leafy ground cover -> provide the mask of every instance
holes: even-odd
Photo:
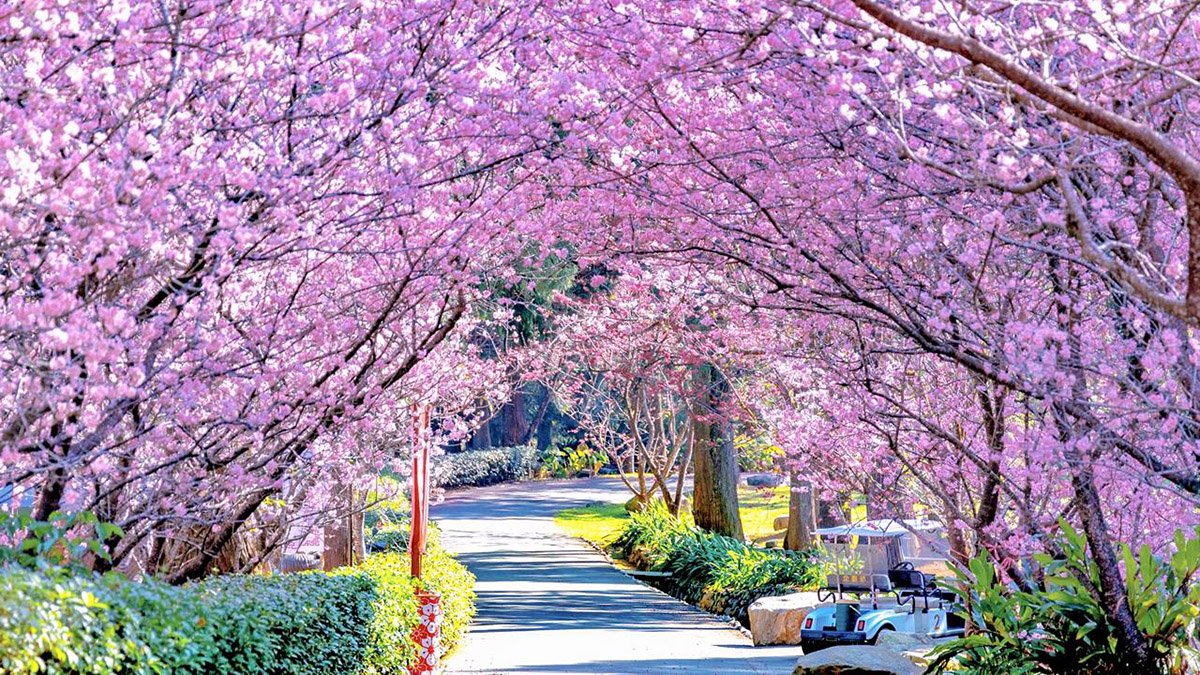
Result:
[[[644,512],[631,515],[609,549],[616,557],[638,568],[668,573],[658,584],[661,589],[678,598],[712,612],[729,616],[747,624],[747,608],[756,599],[812,587],[819,582],[820,568],[812,553],[760,548],[735,539],[699,530],[672,516],[661,502],[653,502]]]

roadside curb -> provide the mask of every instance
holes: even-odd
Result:
[[[579,537],[571,537],[584,543],[598,553],[616,570],[643,586],[663,596],[688,607],[694,611],[702,613],[727,625],[743,635],[753,643],[753,638],[750,630],[732,617],[707,611],[695,605],[686,602],[646,582],[623,569],[605,548],[589,540]]]

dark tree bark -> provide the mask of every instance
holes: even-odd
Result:
[[[512,398],[501,407],[498,417],[500,424],[499,444],[503,447],[510,447],[522,445],[528,440],[529,428],[529,421],[527,417],[526,404],[527,393],[524,385],[519,385],[514,388]]]
[[[539,449],[543,449],[547,446],[540,444],[542,436],[542,428],[547,420],[547,415],[552,405],[553,398],[548,388],[539,382],[534,382],[529,385],[534,388],[533,398],[535,409],[532,419],[527,428],[525,436],[520,445],[528,444],[536,435]]]
[[[553,441],[553,434],[555,422],[560,416],[559,411],[553,401],[553,397],[548,394],[545,413],[535,428],[537,447],[540,450],[545,450],[549,448]]]
[[[731,422],[722,415],[722,409],[729,396],[729,384],[723,374],[710,363],[699,367],[697,379],[701,396],[694,422],[693,443],[694,489],[692,510],[696,525],[704,529],[738,539],[744,538],[738,503],[737,488],[739,474]]]
[[[365,494],[345,486],[339,485],[335,487],[337,504],[332,521],[323,528],[324,541],[322,562],[325,572],[336,568],[358,564],[365,559],[365,550],[363,513],[365,506]]]
[[[808,548],[812,545],[813,533],[816,528],[816,511],[813,493],[811,485],[797,474],[791,473],[790,487],[788,525],[784,540],[784,548],[790,550],[803,550]]]
[[[1092,593],[1100,600],[1107,618],[1115,627],[1118,654],[1130,672],[1156,672],[1158,663],[1152,652],[1146,635],[1137,624],[1131,609],[1124,579],[1114,550],[1102,504],[1096,486],[1093,463],[1095,455],[1085,454],[1076,442],[1090,430],[1060,405],[1051,403],[1050,410],[1058,430],[1059,439],[1064,445],[1063,455],[1069,467],[1075,503],[1092,558],[1099,573]],[[1066,330],[1068,351],[1066,362],[1077,374],[1071,388],[1072,395],[1078,400],[1087,400],[1087,375],[1082,365],[1082,347],[1078,327],[1080,318],[1073,307],[1060,300],[1055,307],[1060,325]],[[1050,270],[1052,287],[1059,298],[1066,297],[1073,281],[1070,269],[1064,275],[1052,259]],[[1084,584],[1093,585],[1089,579],[1080,579]]]
[[[467,445],[467,450],[483,450],[493,447],[490,419],[489,422],[483,424],[471,437]]]

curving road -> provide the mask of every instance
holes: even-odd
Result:
[[[627,674],[670,673],[709,674],[791,673],[800,647],[753,647],[747,637],[726,622],[665,595],[613,568],[602,555],[556,528],[552,516],[562,509],[600,501],[621,502],[628,497],[620,480],[598,479],[510,484],[455,493],[430,510],[442,530],[444,543],[478,576],[478,614],[465,642],[448,661],[448,674]]]

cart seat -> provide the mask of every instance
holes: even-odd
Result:
[[[892,586],[897,590],[922,590],[931,588],[935,586],[935,577],[932,575],[928,575],[916,570],[902,570],[894,569],[888,571],[887,576]]]

